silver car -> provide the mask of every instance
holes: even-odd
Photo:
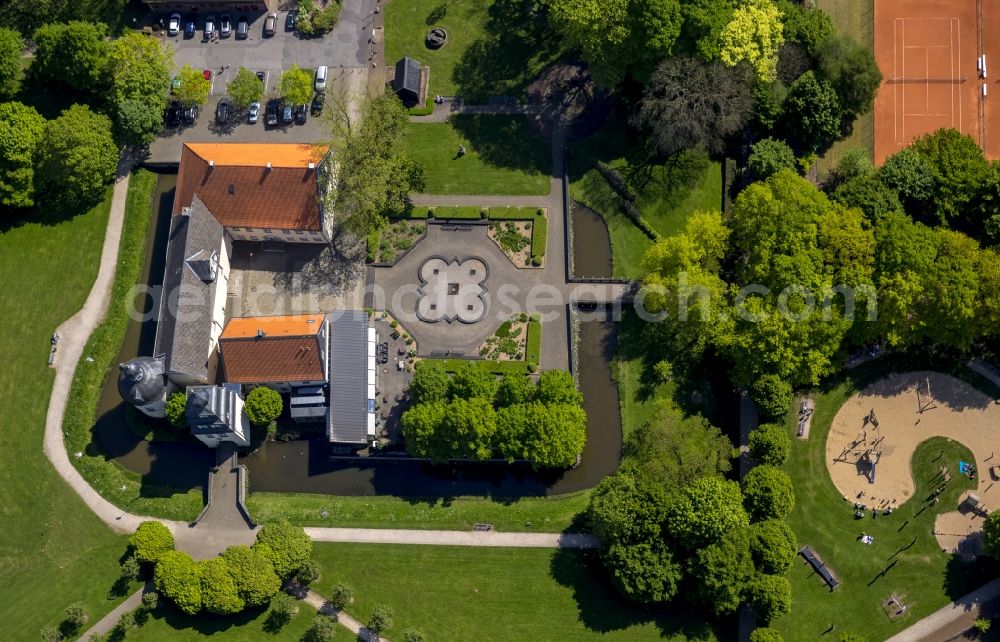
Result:
[[[260,104],[259,102],[252,102],[249,108],[248,115],[248,123],[252,124],[256,124],[259,118]]]
[[[182,18],[179,13],[174,13],[169,17],[168,26],[168,36],[176,36],[179,32]]]
[[[205,40],[209,40],[213,38],[215,34],[215,16],[208,16],[206,19],[204,31],[204,36]]]
[[[222,14],[220,18],[219,29],[220,33],[220,37],[224,38],[228,38],[231,33],[231,19],[229,14]]]

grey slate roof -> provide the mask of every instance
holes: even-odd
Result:
[[[119,365],[120,371],[118,382],[119,392],[125,402],[135,406],[142,406],[152,401],[162,399],[166,391],[165,362],[164,354],[155,357],[145,356],[136,357],[125,363]]]
[[[193,434],[213,435],[233,433],[241,421],[241,418],[236,410],[237,391],[238,387],[222,386],[188,386],[185,413],[185,418]]]
[[[393,84],[393,90],[405,100],[417,100],[419,97],[420,89],[421,67],[419,62],[409,57],[405,57],[396,63]]]
[[[330,442],[362,444],[367,442],[367,342],[368,314],[356,309],[330,315],[330,337],[329,364],[330,400],[327,432]]]
[[[208,374],[208,348],[211,341],[212,313],[218,279],[207,281],[203,280],[204,273],[193,268],[187,259],[192,258],[198,263],[200,253],[218,251],[223,239],[223,227],[196,195],[188,214],[173,216],[168,244],[154,354],[166,354],[168,359],[167,372],[188,375],[205,380]]]

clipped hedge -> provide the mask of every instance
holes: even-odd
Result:
[[[489,218],[492,220],[534,220],[535,217],[540,214],[544,216],[544,212],[538,208],[528,207],[494,207],[489,209]]]
[[[422,107],[417,106],[413,107],[407,109],[409,116],[428,116],[433,114],[434,110],[434,103],[432,102]]]
[[[524,361],[475,360],[463,359],[452,359],[428,357],[427,360],[433,360],[442,364],[445,369],[448,373],[453,374],[470,363],[475,363],[479,367],[493,374],[499,375],[510,374],[529,374],[528,362]]]
[[[371,263],[376,261],[380,245],[382,232],[381,227],[370,232],[367,237],[367,262]]]
[[[487,209],[477,206],[439,206],[432,209],[434,218],[441,220],[478,220],[487,218]]]
[[[540,362],[541,350],[541,322],[538,314],[532,314],[528,322],[526,341],[526,352],[525,361],[529,364],[535,364],[535,370]]]
[[[536,264],[536,258],[538,259],[537,263],[541,264],[541,258],[545,255],[547,244],[547,218],[542,210],[536,210],[532,220],[531,257],[533,264]]]

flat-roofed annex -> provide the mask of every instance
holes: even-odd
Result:
[[[321,329],[324,318],[324,314],[312,314],[314,315],[274,316],[236,318],[229,319],[221,337],[225,339],[240,338],[254,338],[263,332],[263,336],[273,337],[286,336],[311,336],[317,334]]]

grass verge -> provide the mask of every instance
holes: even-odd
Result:
[[[278,631],[272,631],[267,628],[268,609],[255,609],[232,616],[219,616],[203,613],[193,617],[182,613],[166,600],[161,600],[160,605],[142,627],[130,633],[127,637],[149,642],[163,641],[170,642],[204,640],[210,636],[213,641],[256,642],[279,640],[301,640],[317,612],[307,604],[299,603],[299,613],[287,624]],[[336,640],[346,640],[345,630],[340,630]]]
[[[385,546],[323,543],[315,545],[314,556],[325,570],[314,587],[328,597],[335,582],[344,582],[354,589],[354,602],[345,610],[365,622],[378,602],[394,609],[394,626],[386,635],[397,640],[408,627],[440,640],[603,640],[715,640],[712,631],[682,613],[636,607],[622,601],[605,579],[595,552],[567,550],[480,548],[435,546]]]
[[[454,116],[446,123],[410,123],[405,143],[406,149],[410,156],[424,166],[425,193],[444,195],[547,195],[550,190],[550,180],[552,171],[550,146],[532,131],[525,118],[521,116],[465,114]],[[459,157],[457,152],[463,145],[467,152]]]
[[[960,442],[934,437],[919,446],[910,462],[917,488],[913,497],[888,517],[853,519],[853,504],[843,499],[830,479],[825,460],[825,443],[833,419],[843,403],[865,386],[898,369],[909,369],[908,365],[889,361],[867,365],[831,383],[813,395],[816,405],[809,441],[793,440],[793,450],[785,469],[795,483],[796,507],[786,520],[796,533],[800,545],[810,544],[841,580],[841,586],[831,593],[800,557],[786,576],[792,582],[794,605],[792,613],[775,623],[787,640],[816,640],[832,624],[835,630],[858,633],[869,639],[885,639],[997,575],[997,564],[967,563],[941,551],[932,532],[936,514],[953,510],[961,493],[975,484],[957,473],[957,461],[972,456]],[[942,464],[951,467],[953,479],[936,507],[927,500]],[[890,621],[880,604],[893,593],[905,597],[908,613],[894,622]],[[862,531],[875,537],[873,545],[865,546],[855,540]],[[794,431],[790,421],[787,430]]]
[[[469,530],[477,523],[488,523],[500,531],[562,532],[570,528],[589,502],[589,490],[577,493],[550,497],[533,497],[497,500],[483,497],[429,498],[404,498],[388,496],[350,497],[295,493],[252,493],[248,498],[248,508],[257,520],[264,523],[285,517],[293,523],[305,526],[335,526],[340,527]]]
[[[0,226],[0,317],[0,393],[5,411],[0,415],[0,508],[4,532],[0,549],[0,615],[6,640],[36,640],[43,625],[58,625],[68,604],[82,600],[92,620],[101,618],[117,603],[106,594],[119,575],[118,559],[125,549],[125,539],[107,528],[56,473],[42,451],[45,418],[54,375],[46,364],[52,330],[80,309],[97,273],[111,199],[110,188],[104,200],[91,210],[55,220],[55,212],[48,212],[50,223],[4,221]]]
[[[203,505],[202,493],[197,490],[178,492],[171,488],[156,486],[102,454],[92,446],[93,435],[92,431],[103,386],[123,341],[129,322],[130,291],[141,278],[156,175],[141,169],[133,175],[130,182],[118,258],[118,264],[106,318],[95,330],[88,341],[76,370],[70,391],[63,426],[66,446],[71,460],[83,476],[105,499],[130,512],[180,520],[190,520],[196,517]],[[80,452],[81,458],[71,455]]]

